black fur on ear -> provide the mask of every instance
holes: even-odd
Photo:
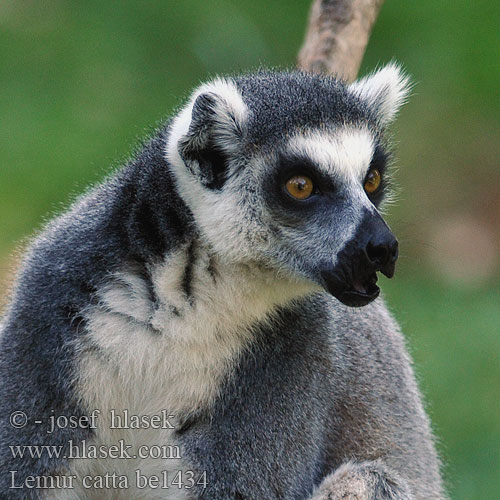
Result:
[[[228,168],[228,155],[223,146],[224,137],[218,129],[224,125],[221,121],[220,104],[215,94],[209,93],[203,93],[197,97],[193,105],[191,121],[187,134],[181,138],[178,144],[178,151],[190,172],[198,178],[202,184],[211,189],[220,190],[224,185]]]

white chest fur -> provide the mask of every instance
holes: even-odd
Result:
[[[99,500],[129,498],[176,500],[184,499],[189,491],[184,488],[141,488],[137,483],[137,472],[146,477],[167,475],[171,481],[179,470],[185,473],[189,466],[182,458],[172,456],[176,450],[175,431],[171,429],[112,429],[110,418],[112,409],[116,414],[143,415],[149,417],[166,413],[175,417],[170,421],[178,424],[178,419],[210,404],[216,396],[222,380],[231,370],[239,355],[252,338],[252,324],[267,317],[275,307],[309,291],[309,286],[278,279],[270,273],[245,267],[231,268],[213,260],[204,249],[189,244],[171,255],[166,261],[150,269],[150,282],[134,270],[127,270],[113,276],[99,292],[99,305],[88,308],[86,340],[80,344],[78,383],[82,405],[89,413],[98,408],[100,415],[92,444],[109,447],[121,442],[129,446],[128,453],[136,459],[89,459],[72,461],[71,470],[81,478],[86,475],[101,475],[111,471],[128,478],[128,488],[121,490],[80,491],[76,489],[54,497],[66,500],[76,498],[95,498]],[[159,446],[172,451],[168,458],[139,457],[139,451]]]

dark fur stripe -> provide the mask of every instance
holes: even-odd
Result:
[[[186,298],[190,305],[192,305],[194,300],[192,293],[192,288],[193,272],[194,266],[196,259],[196,245],[194,239],[190,244],[187,251],[187,260],[181,284],[181,287]]]

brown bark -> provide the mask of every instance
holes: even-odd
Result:
[[[298,57],[298,65],[301,69],[312,72],[330,74],[351,81],[356,78],[375,20],[384,0],[314,0],[311,8],[308,27],[304,43]]]

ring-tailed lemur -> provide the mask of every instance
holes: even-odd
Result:
[[[80,198],[68,212],[51,222],[32,244],[18,277],[12,300],[3,320],[0,357],[1,403],[0,498],[78,500],[85,499],[208,499],[212,500],[443,499],[439,468],[428,423],[400,331],[378,295],[377,272],[393,276],[398,244],[378,210],[387,189],[385,130],[407,94],[407,79],[391,65],[349,86],[332,78],[296,72],[268,72],[217,79],[198,88],[178,115],[159,130],[136,157],[113,176]]]

